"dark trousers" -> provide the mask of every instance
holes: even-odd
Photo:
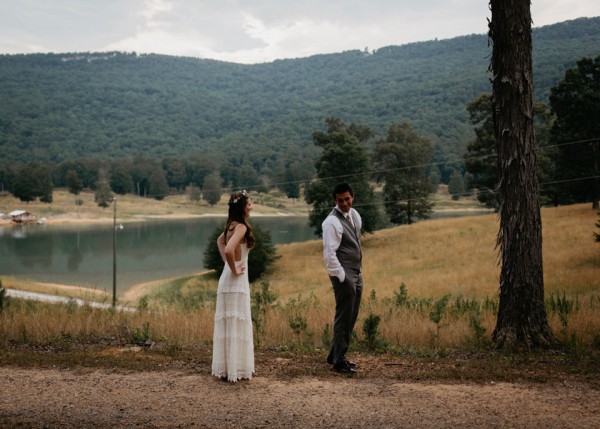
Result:
[[[333,327],[333,338],[331,348],[327,360],[330,363],[337,364],[343,362],[349,347],[350,339],[358,314],[361,300],[363,285],[361,272],[359,270],[345,269],[346,277],[343,283],[336,277],[330,277],[335,297],[336,305]]]

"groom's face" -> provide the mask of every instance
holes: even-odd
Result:
[[[335,194],[335,197],[336,203],[340,210],[345,213],[348,213],[352,207],[353,202],[353,198],[350,192],[345,192],[341,194]]]

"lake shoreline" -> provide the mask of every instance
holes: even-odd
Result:
[[[117,223],[121,223],[142,222],[158,220],[179,220],[209,218],[226,218],[227,214],[218,214],[208,213],[206,214],[170,214],[148,215],[136,215],[124,217],[116,217]],[[114,218],[81,217],[74,214],[70,213],[51,217],[42,217],[44,225],[53,225],[76,224],[86,225],[101,224],[109,224],[114,222]],[[305,217],[301,214],[273,213],[253,213],[251,217]],[[19,224],[7,221],[0,222],[0,226],[18,226]]]
[[[116,216],[116,223],[125,225],[134,223],[182,221],[198,219],[227,219],[227,201],[225,197],[215,206],[210,206],[202,202],[191,204],[185,196],[171,196],[161,201],[127,195],[119,197]],[[115,221],[112,205],[105,209],[96,206],[93,193],[85,190],[79,197],[86,202],[74,211],[72,204],[73,196],[64,190],[56,190],[54,202],[50,205],[33,202],[24,208],[36,215],[37,219],[44,219],[42,227],[54,229],[74,227],[94,228],[96,226],[109,229]],[[11,278],[10,274],[3,279],[5,287],[44,293],[55,293],[63,295],[72,295],[100,301],[112,298],[112,290],[95,290],[87,286],[57,282],[52,283],[27,279],[25,277]],[[254,209],[250,217],[257,219],[278,218],[307,218],[311,207],[299,201],[292,201],[284,198],[271,201],[266,205],[265,197],[261,196],[253,200]],[[485,212],[485,208],[471,202],[463,200],[457,202],[449,200],[445,188],[441,187],[437,197],[440,207],[432,213],[443,217],[464,214],[481,214]],[[175,278],[168,275],[130,285],[118,295],[119,301],[131,303],[135,302],[161,284]],[[3,211],[7,213],[22,204],[10,196],[5,195],[0,197]],[[7,232],[19,226],[5,219],[0,221],[0,230]],[[94,290],[93,298],[90,291]]]
[[[1,279],[5,287],[30,292],[63,296],[70,296],[97,301],[112,300],[112,283],[110,279],[112,262],[112,236],[109,232],[112,228],[112,220],[70,216],[51,220],[45,225],[0,226],[0,234],[13,241],[5,243],[7,255],[19,255],[0,263]],[[171,214],[155,216],[136,216],[121,220],[117,218],[117,225],[122,224],[126,227],[118,232],[117,297],[120,302],[136,305],[139,298],[152,292],[158,284],[164,284],[181,277],[193,276],[206,272],[202,262],[203,249],[211,235],[224,225],[226,217],[214,214],[196,215]],[[315,238],[306,217],[285,214],[255,213],[254,223],[257,227],[266,225],[271,229],[274,244]],[[139,252],[132,251],[134,242],[143,246]],[[99,293],[93,296],[85,291],[95,288]],[[24,238],[36,240],[26,247]],[[60,275],[60,269],[66,273],[73,271],[75,275]],[[172,265],[169,258],[177,259]],[[300,229],[301,233],[295,234],[296,228]],[[49,236],[48,249],[45,243]],[[145,261],[152,261],[149,267]]]
[[[116,217],[117,223],[145,222],[159,220],[180,220],[210,218],[226,218],[227,214],[207,213],[202,214],[180,213],[175,214],[137,215],[131,215],[124,217]],[[78,224],[82,225],[109,224],[114,222],[113,217],[82,217],[75,213],[67,213],[59,215],[47,217],[43,216],[41,224],[48,225],[55,225]],[[431,214],[441,213],[445,214],[458,213],[477,213],[486,212],[493,213],[494,209],[487,209],[483,208],[470,208],[444,209],[434,210]],[[287,217],[307,217],[309,213],[287,213],[283,212],[267,213],[253,212],[250,218]],[[0,221],[0,227],[19,226],[21,225],[4,219]]]
[[[105,289],[97,289],[84,286],[42,282],[9,276],[3,279],[3,287],[7,290],[13,290],[25,292],[30,292],[34,294],[41,294],[55,297],[76,298],[80,299],[86,302],[105,303],[112,300],[112,292]],[[159,287],[164,284],[184,276],[158,279],[132,285],[120,294],[117,294],[117,301],[121,304],[127,306],[136,306],[140,298],[153,292]],[[210,271],[205,271],[194,273],[186,276],[195,276],[204,274]]]
[[[70,296],[96,302],[105,302],[112,300],[112,288],[95,289],[87,286],[54,282],[45,282],[20,276],[16,277],[10,275],[2,279],[6,288],[60,296]],[[178,276],[171,276],[161,277],[133,284],[117,294],[117,300],[125,305],[135,306],[144,295],[150,294],[157,290],[161,285],[182,277],[200,275],[207,271],[202,271]],[[117,223],[164,221],[179,221],[191,219],[214,218],[225,218],[225,216],[214,214],[193,215],[175,214],[170,215],[142,216],[131,217],[123,220],[117,219]],[[59,219],[49,219],[46,226],[53,225],[59,228],[80,225],[112,225],[112,219],[106,219],[71,217],[63,216]],[[436,212],[447,214],[456,213],[480,213],[481,209],[443,209]],[[254,213],[255,218],[283,218],[304,217],[295,215],[279,214],[262,214]]]

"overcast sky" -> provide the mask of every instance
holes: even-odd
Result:
[[[276,59],[304,57],[316,54],[367,48],[371,51],[386,46],[472,34],[486,34],[489,15],[488,0],[174,0],[0,0],[0,53],[47,53],[121,51],[207,58],[240,63],[270,62]],[[533,26],[537,27],[582,17],[600,16],[600,0],[532,0]]]

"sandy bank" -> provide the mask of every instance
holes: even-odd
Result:
[[[4,288],[31,293],[58,297],[75,298],[93,302],[104,303],[112,301],[112,291],[94,289],[82,286],[39,282],[23,280],[12,277],[3,277],[2,280]],[[170,278],[160,279],[133,285],[117,296],[118,302],[124,305],[131,306],[136,306],[140,298],[146,295],[154,293],[162,286],[171,282],[179,278],[178,276]],[[198,276],[207,273],[207,271],[192,274],[192,276]],[[36,299],[36,295],[31,295],[28,299]]]

